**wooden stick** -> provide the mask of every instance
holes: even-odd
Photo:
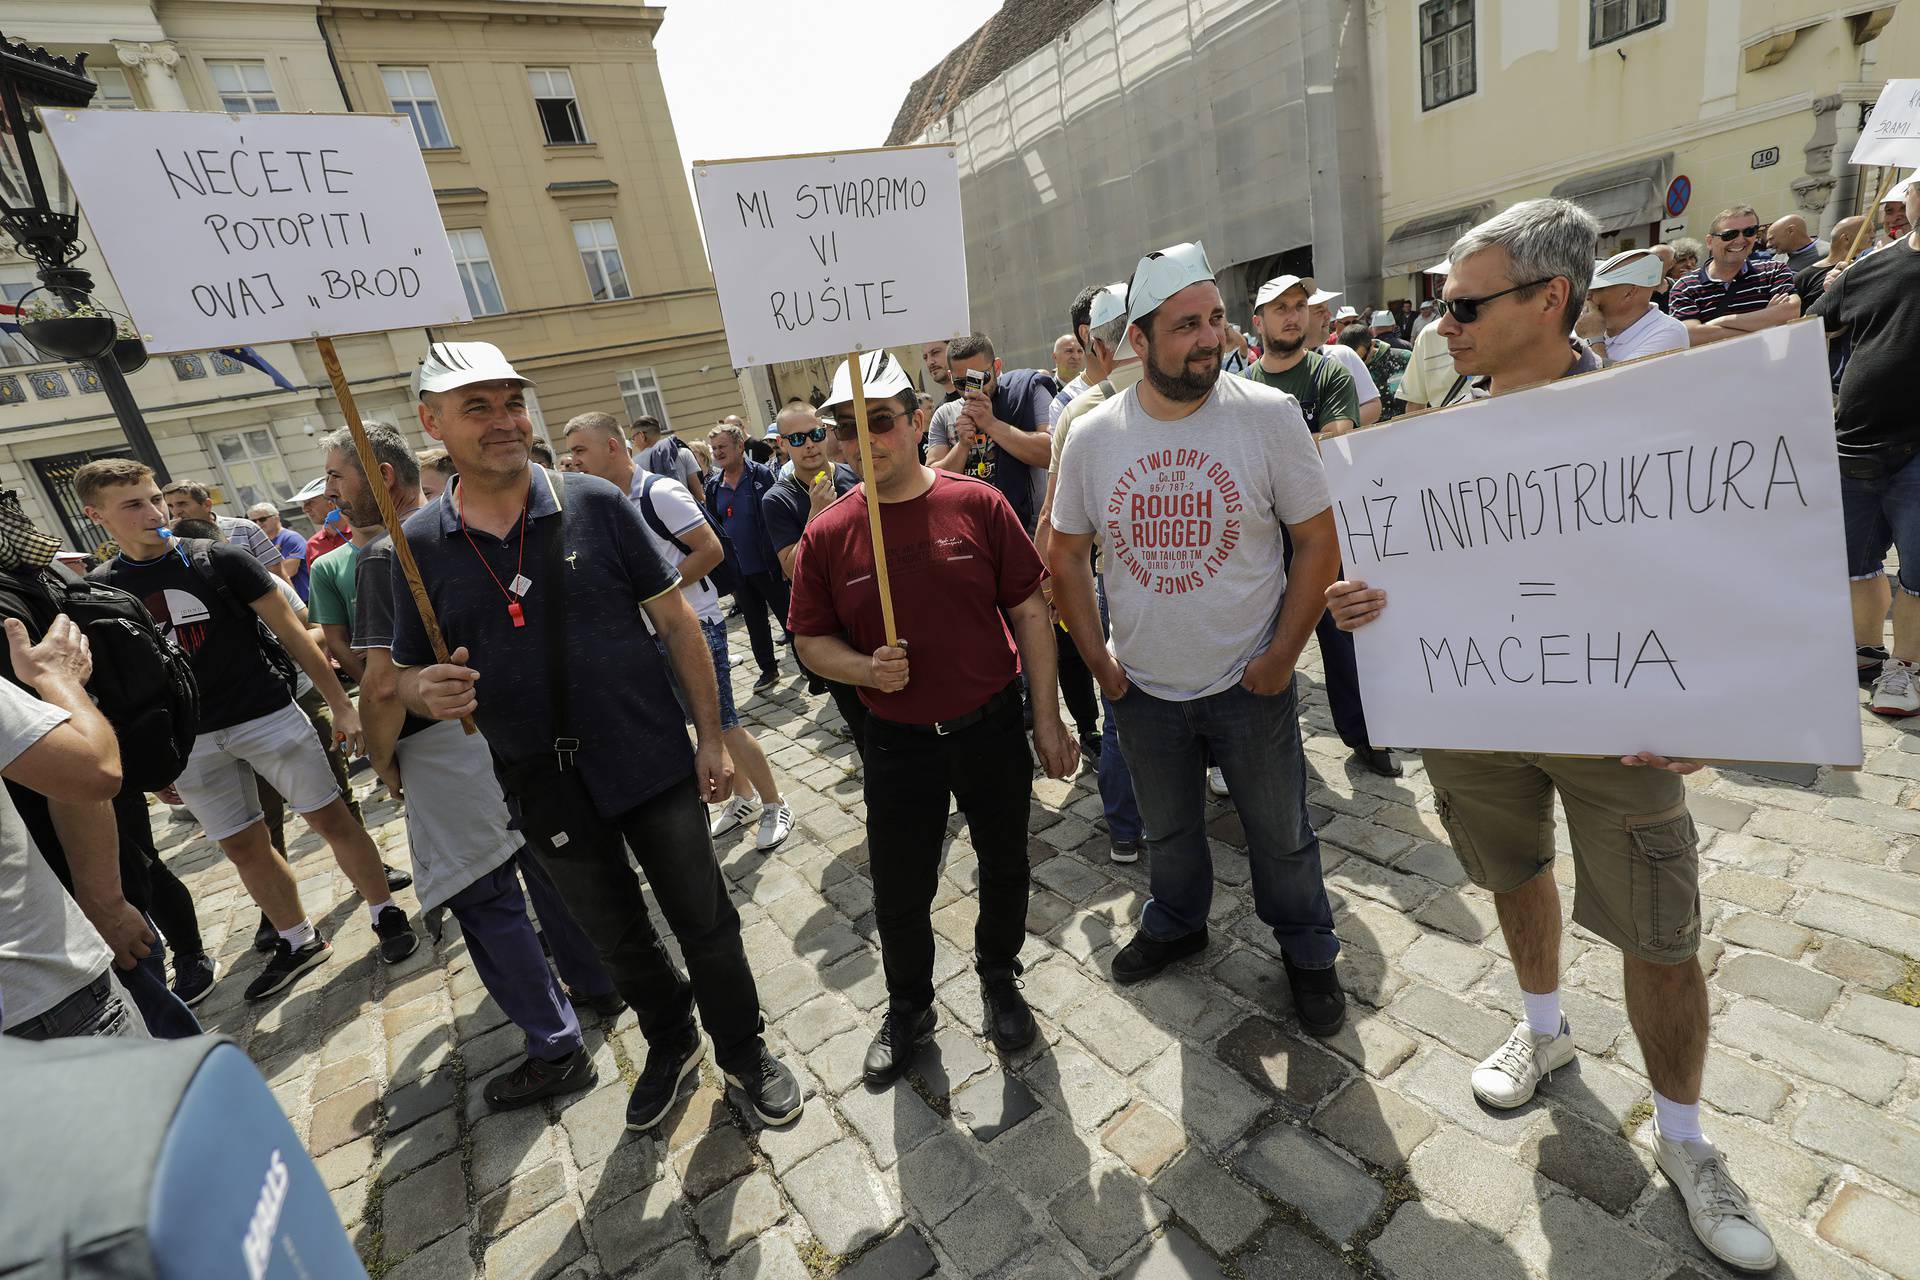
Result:
[[[1869,239],[1879,217],[1888,195],[1898,178],[1898,166],[1888,166],[1888,175],[1878,198],[1866,214],[1844,261],[1849,265],[1854,262]]]
[[[879,593],[885,635],[889,646],[898,646],[898,638],[891,598],[888,568],[883,539],[879,499],[874,478],[867,409],[859,352],[849,354],[848,360],[870,533],[874,554],[876,581]]]
[[[436,662],[445,664],[448,660],[448,650],[410,546],[401,528],[401,521],[382,477],[379,461],[373,451],[332,341],[329,337],[317,337],[316,345],[351,434],[363,473],[379,507],[404,578],[412,595]],[[477,733],[477,727],[470,717],[462,717],[461,723],[467,735]]]

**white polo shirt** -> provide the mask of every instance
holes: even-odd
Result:
[[[1689,349],[1690,341],[1688,331],[1683,323],[1649,304],[1645,313],[1617,335],[1611,335],[1604,341],[1608,363],[1619,363],[1633,358]]]

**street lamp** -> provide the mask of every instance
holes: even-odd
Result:
[[[48,290],[71,303],[89,298],[94,284],[90,273],[73,265],[87,247],[78,239],[79,213],[70,187],[34,108],[84,108],[92,99],[98,87],[86,74],[84,51],[69,61],[40,48],[8,40],[0,32],[0,224],[24,255],[36,263],[38,276]],[[170,478],[111,348],[100,356],[83,361],[94,371],[137,456],[165,482]]]

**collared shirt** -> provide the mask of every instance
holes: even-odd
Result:
[[[1055,424],[1066,407],[1080,394],[1087,390],[1089,385],[1083,372],[1072,379],[1053,397],[1048,409],[1048,426]]]
[[[581,741],[576,762],[599,814],[614,818],[690,777],[694,758],[681,713],[640,609],[645,602],[676,589],[679,577],[653,550],[639,512],[615,486],[585,473],[555,474],[533,465],[525,524],[525,555],[518,521],[501,537],[461,523],[457,477],[439,500],[410,515],[403,526],[449,649],[465,646],[482,677],[475,720],[499,759],[514,764],[550,750],[555,734],[548,637],[558,597],[566,601],[565,669],[568,735]],[[395,574],[393,658],[401,666],[420,666],[434,661],[418,612],[398,597],[408,589],[403,578]],[[503,589],[518,572],[531,581],[521,602],[525,626],[513,626]],[[558,582],[550,580],[548,549],[554,536],[563,536],[564,565]]]
[[[762,560],[760,552],[760,499],[753,489],[750,476],[743,472],[738,487],[728,484],[723,474],[717,485],[717,502],[721,523],[734,548],[740,571],[748,574],[766,572],[769,568]]]
[[[1612,364],[1644,356],[1689,349],[1690,338],[1683,323],[1650,305],[1642,315],[1618,334],[1608,336],[1605,341],[1607,363]]]
[[[1777,299],[1793,293],[1793,272],[1785,262],[1773,259],[1760,260],[1750,257],[1731,281],[1720,281],[1708,275],[1709,264],[1681,277],[1670,289],[1668,313],[1677,320],[1709,321],[1723,316],[1749,313],[1763,309]]]

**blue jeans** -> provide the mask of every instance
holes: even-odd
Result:
[[[1255,909],[1293,964],[1309,968],[1331,966],[1339,948],[1322,874],[1318,842],[1307,818],[1305,761],[1298,725],[1296,685],[1273,697],[1254,695],[1237,684],[1217,694],[1182,702],[1158,699],[1135,686],[1113,705],[1122,733],[1150,857],[1150,899],[1143,912],[1142,928],[1150,937],[1167,942],[1205,929],[1213,893],[1212,861],[1205,828],[1206,770],[1209,750],[1224,773],[1248,839]]]
[[[149,917],[147,923],[156,935],[146,957],[137,961],[132,970],[111,970],[130,999],[151,1036],[156,1039],[185,1038],[202,1034],[202,1029],[191,1009],[173,993],[166,980],[166,946]]]
[[[1114,841],[1138,841],[1143,832],[1141,816],[1134,794],[1127,761],[1122,748],[1113,705],[1102,692],[1103,725],[1101,735],[1101,753],[1097,767],[1097,783],[1110,836]],[[1103,635],[1107,634],[1110,625],[1107,598],[1102,577],[1096,576],[1096,590]]]
[[[1884,556],[1890,545],[1900,552],[1899,586],[1909,595],[1920,595],[1920,457],[1889,462],[1877,458],[1845,457],[1841,459],[1841,494],[1849,579],[1870,580],[1884,573]]]

